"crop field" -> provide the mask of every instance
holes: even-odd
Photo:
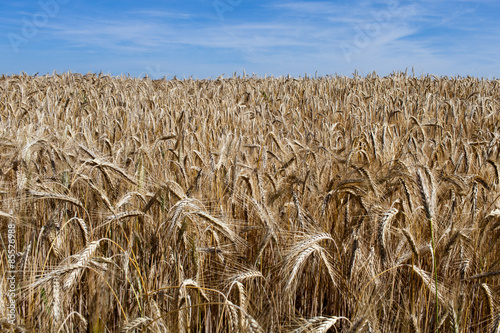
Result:
[[[412,76],[404,73],[347,77],[291,78],[230,77],[207,80],[159,80],[64,73],[45,76],[14,75],[0,77],[0,326],[9,332],[500,332],[500,80],[459,77]]]

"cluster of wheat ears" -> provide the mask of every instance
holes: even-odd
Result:
[[[0,220],[1,224],[0,273],[0,326],[11,331],[66,332],[431,332],[500,332],[500,208],[499,160],[500,130],[500,81],[473,78],[415,77],[402,72],[383,77],[372,74],[365,77],[279,78],[238,77],[203,80],[158,80],[69,73],[44,76],[13,75],[0,77]],[[16,325],[7,323],[7,224],[16,225]]]

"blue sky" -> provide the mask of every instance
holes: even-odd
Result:
[[[68,71],[84,73],[101,71],[115,75],[149,76],[155,78],[168,76],[203,78],[244,73],[273,76],[290,75],[294,76],[339,74],[350,76],[356,69],[361,76],[375,71],[382,76],[395,71],[414,70],[417,75],[426,74],[457,76],[500,77],[500,27],[497,23],[500,12],[500,4],[498,0],[460,1],[421,0],[413,1],[388,0],[384,1],[291,1],[215,0],[184,1],[170,0],[121,1],[69,0],[12,1],[0,0],[0,73],[13,74],[22,72],[43,74]]]

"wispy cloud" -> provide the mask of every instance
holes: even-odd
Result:
[[[145,52],[150,52],[156,47],[175,45],[199,46],[210,48],[225,48],[234,49],[300,46],[310,46],[314,45],[303,35],[314,34],[316,30],[309,27],[298,27],[291,24],[277,23],[249,23],[219,26],[205,28],[183,23],[181,28],[177,22],[160,22],[138,19],[130,19],[125,22],[120,20],[114,21],[89,19],[77,25],[73,24],[69,29],[67,25],[55,25],[50,27],[52,38],[63,40],[80,47],[96,46],[112,50],[134,47]]]
[[[141,16],[143,16],[147,18],[176,19],[176,20],[185,19],[183,20],[191,19],[195,16],[194,15],[189,13],[185,13],[172,11],[154,10],[142,10],[138,11],[130,12],[130,14]]]

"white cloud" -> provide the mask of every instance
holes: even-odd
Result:
[[[183,13],[171,11],[149,10],[142,10],[138,11],[130,12],[130,14],[137,15],[141,15],[150,18],[160,18],[165,19],[163,18],[174,19],[181,19],[185,20],[193,18],[193,15],[189,13]]]

